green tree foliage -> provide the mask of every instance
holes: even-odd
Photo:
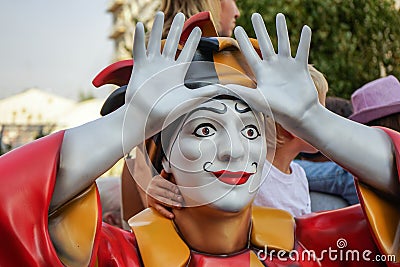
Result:
[[[243,26],[250,35],[254,37],[250,19],[252,13],[257,12],[262,15],[273,42],[276,46],[275,23],[275,15],[280,12],[285,14],[290,35],[293,55],[295,54],[302,26],[306,24],[310,26],[313,32],[310,56],[309,62],[314,65],[325,74],[330,85],[330,95],[339,96],[349,98],[353,91],[369,81],[391,74],[399,78],[400,74],[400,13],[395,8],[394,0],[258,0],[238,0],[238,6],[242,12],[237,24]]]

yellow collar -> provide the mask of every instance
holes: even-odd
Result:
[[[190,251],[188,247],[178,234],[175,229],[172,221],[160,215],[150,207],[129,220],[129,224],[133,231],[137,240],[140,252],[145,267],[162,266],[185,266],[190,256]],[[266,246],[270,249],[291,251],[294,246],[294,238],[295,222],[293,217],[286,211],[276,209],[259,207],[254,206],[252,213],[252,223],[251,244],[262,249]]]

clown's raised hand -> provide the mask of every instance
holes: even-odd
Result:
[[[235,34],[244,55],[255,73],[257,80],[257,90],[248,90],[236,85],[229,85],[233,91],[245,98],[252,107],[268,115],[269,106],[277,122],[281,124],[287,130],[311,144],[332,160],[343,166],[361,181],[382,192],[398,199],[400,192],[400,187],[394,165],[394,159],[393,146],[389,137],[379,129],[367,127],[343,118],[327,110],[319,103],[316,89],[308,70],[308,57],[311,38],[311,30],[308,26],[303,27],[297,52],[295,58],[291,56],[289,39],[284,14],[278,14],[276,18],[276,24],[278,40],[278,50],[275,52],[261,16],[255,13],[251,18],[261,51],[262,58],[256,53],[243,29],[239,27],[235,29]]]
[[[315,87],[308,70],[308,56],[311,37],[311,29],[304,25],[296,57],[291,57],[290,45],[285,18],[283,14],[278,14],[276,18],[276,23],[278,42],[278,49],[276,54],[271,41],[260,14],[253,14],[252,21],[262,55],[262,58],[257,54],[250,42],[243,28],[239,27],[235,28],[235,35],[242,51],[253,70],[256,76],[258,90],[250,93],[245,93],[253,106],[260,111],[265,112],[266,102],[267,101],[278,122],[285,126],[288,130],[301,119],[303,114],[309,110],[314,105],[318,105],[318,99]],[[239,86],[231,86],[239,92],[249,92],[240,90]]]
[[[142,23],[138,23],[136,29],[134,39],[133,56],[135,63],[128,86],[126,96],[126,103],[140,111],[141,118],[145,118],[146,128],[146,138],[161,130],[164,122],[167,117],[172,120],[185,113],[188,108],[205,101],[204,97],[211,97],[216,95],[217,87],[206,87],[199,90],[193,90],[189,89],[184,86],[184,79],[188,68],[195,52],[201,36],[201,31],[198,27],[192,31],[183,49],[176,60],[175,58],[185,18],[182,13],[177,14],[174,19],[164,46],[161,52],[161,37],[162,33],[164,16],[162,12],[158,12],[155,18],[147,49],[145,45],[145,37],[144,28]]]

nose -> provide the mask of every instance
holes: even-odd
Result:
[[[237,6],[236,2],[234,2],[234,9],[235,19],[239,18],[240,16],[240,11]]]
[[[239,135],[235,135],[231,136],[227,135],[220,143],[218,147],[218,156],[220,160],[226,162],[232,160],[237,160],[243,158],[245,150],[244,148],[245,144],[243,139]]]

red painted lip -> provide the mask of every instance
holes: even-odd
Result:
[[[221,171],[212,172],[219,180],[227,184],[234,185],[240,185],[246,183],[250,176],[254,174],[255,173],[250,173],[239,171],[240,172],[235,172],[224,170],[219,170]]]

